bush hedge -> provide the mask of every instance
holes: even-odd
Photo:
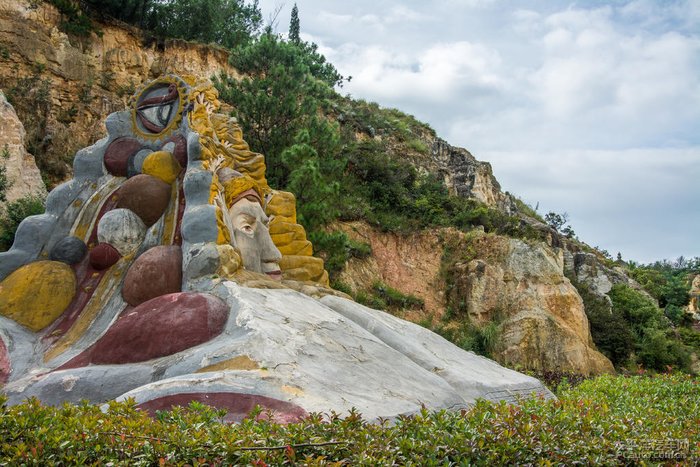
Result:
[[[574,388],[560,386],[559,400],[524,399],[517,405],[479,401],[469,410],[428,412],[377,424],[368,423],[355,411],[343,416],[336,414],[314,414],[298,424],[278,425],[259,418],[260,411],[236,425],[221,424],[222,412],[194,403],[188,408],[159,413],[155,420],[135,408],[134,402],[112,403],[103,411],[97,406],[87,404],[46,407],[33,400],[11,407],[3,403],[0,412],[0,465],[78,465],[89,464],[112,465],[433,465],[502,465],[506,464],[569,465],[630,465],[641,461],[665,460],[690,462],[700,460],[700,385],[698,379],[681,374],[650,376],[617,377],[605,376],[585,381]]]

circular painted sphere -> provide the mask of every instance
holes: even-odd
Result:
[[[53,261],[59,261],[71,265],[79,263],[85,256],[88,250],[87,245],[80,239],[74,236],[67,236],[57,242],[51,250],[48,258]]]
[[[97,236],[100,243],[107,243],[111,245],[118,251],[120,255],[124,256],[135,251],[144,239],[146,231],[146,226],[139,216],[131,210],[125,209],[114,209],[104,214],[98,223]]]

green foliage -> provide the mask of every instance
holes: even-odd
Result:
[[[516,196],[512,196],[513,201],[514,200],[517,210],[521,213],[530,217],[538,220],[542,222],[545,222],[544,218],[536,211],[537,206],[534,208]],[[506,194],[511,195],[507,191]]]
[[[350,239],[348,239],[346,246],[348,250],[349,256],[360,259],[364,259],[370,256],[372,252],[371,244],[365,242],[361,242]]]
[[[72,153],[61,146],[61,141],[58,141],[50,131],[48,119],[52,111],[51,96],[51,83],[49,79],[41,78],[45,65],[37,62],[33,75],[15,80],[12,86],[7,89],[6,96],[15,109],[26,130],[25,144],[28,152],[34,156],[41,173],[52,183],[61,181],[68,174],[69,168],[68,162],[72,159]]]
[[[248,3],[242,0],[82,0],[79,3],[82,10],[96,17],[111,17],[142,28],[159,37],[177,38],[205,43],[211,43],[230,48],[238,47],[249,42],[257,33],[263,23],[257,0]],[[74,5],[74,3],[64,0],[51,0],[52,3],[63,3]],[[81,11],[77,11],[87,22],[89,18]]]
[[[558,400],[524,399],[517,405],[479,400],[473,407],[460,411],[422,411],[416,415],[398,417],[394,423],[368,423],[354,410],[343,416],[332,412],[326,415],[313,414],[301,422],[284,425],[254,418],[262,412],[257,411],[239,424],[221,424],[222,412],[197,403],[149,418],[145,412],[135,409],[135,402],[111,403],[105,413],[97,406],[86,404],[55,407],[42,406],[34,398],[17,406],[7,406],[0,396],[0,458],[9,465],[76,465],[95,464],[126,465],[324,465],[334,463],[341,465],[500,465],[509,464],[604,465],[635,464],[634,455],[641,456],[641,461],[654,462],[653,453],[643,447],[657,445],[656,457],[673,440],[687,441],[673,461],[689,461],[700,454],[700,382],[691,376],[670,375],[623,377],[605,376],[585,381],[573,388],[562,388]]]
[[[673,261],[665,260],[646,265],[637,265],[633,263],[628,265],[628,273],[633,278],[651,295],[658,300],[661,307],[665,308],[671,305],[680,308],[686,307],[689,301],[690,284],[692,277],[700,273],[700,257],[687,259],[682,256]]]
[[[101,34],[100,29],[94,25],[90,18],[81,9],[79,2],[70,0],[45,0],[49,3],[55,6],[61,14],[62,20],[60,24],[61,30],[76,37],[88,37],[93,33]]]
[[[351,258],[356,258],[363,259],[367,257],[371,254],[371,247],[369,244],[352,240],[342,231],[329,232],[322,230],[317,230],[310,233],[309,237],[314,246],[315,253],[324,259],[325,267],[329,274],[331,281],[336,279],[337,274],[341,272],[346,262]],[[351,294],[350,290],[340,289],[334,286],[338,290]]]
[[[693,349],[696,354],[700,355],[700,332],[692,328],[682,327],[678,329],[681,342],[685,345]]]
[[[483,325],[476,325],[467,318],[463,318],[458,322],[452,322],[446,325],[443,323],[432,329],[435,332],[456,345],[466,350],[491,358],[499,340],[500,336],[500,323],[496,320],[491,321]]]
[[[385,135],[395,138],[401,142],[419,139],[433,139],[436,135],[435,131],[427,124],[419,121],[412,116],[397,109],[380,107],[377,103],[358,99],[336,96],[333,103],[333,108],[338,118],[348,130],[367,134],[372,137],[379,135]],[[419,145],[415,141],[413,145]],[[427,144],[421,140],[423,145]]]
[[[224,75],[215,80],[221,99],[235,107],[247,141],[256,150],[265,154],[267,169],[266,176],[271,185],[282,188],[288,185],[291,168],[281,154],[296,143],[295,138],[304,130],[308,133],[304,142],[315,150],[323,159],[319,162],[338,161],[339,150],[337,128],[319,116],[318,110],[323,107],[324,100],[332,91],[328,84],[314,76],[308,63],[313,61],[301,46],[283,41],[273,34],[263,34],[259,39],[235,51],[231,57],[232,65],[249,76],[240,81]],[[332,168],[319,167],[323,175]],[[335,165],[332,170],[339,170]]]
[[[324,265],[329,274],[331,280],[334,280],[339,272],[341,272],[344,265],[350,256],[349,251],[347,247],[349,240],[346,234],[342,232],[327,232],[323,230],[310,232],[309,237],[314,246],[314,250],[316,255],[324,258]]]
[[[300,23],[298,15],[298,9],[296,3],[295,3],[292,9],[291,14],[290,21],[289,32],[288,36],[290,41],[294,43],[300,43]]]
[[[631,325],[618,310],[613,311],[611,304],[604,298],[597,295],[588,288],[585,284],[572,281],[577,289],[583,301],[585,310],[589,323],[591,335],[596,346],[605,356],[609,358],[615,367],[619,367],[627,363],[634,349],[636,337],[633,333]]]
[[[7,176],[6,169],[3,159],[9,158],[9,151],[7,150],[7,146],[6,144],[2,152],[2,157],[0,160],[0,202],[4,202],[7,200],[6,195],[7,190],[11,187],[11,183]],[[7,152],[7,157],[3,156]]]
[[[92,15],[100,17],[112,17],[130,24],[136,25],[140,27],[153,27],[152,21],[155,9],[168,7],[158,0],[81,0],[80,4],[85,11]],[[175,2],[166,2],[171,4]]]
[[[35,196],[30,196],[16,200],[8,204],[4,213],[0,217],[0,251],[8,250],[12,245],[16,231],[21,221],[30,216],[40,214],[44,212],[44,200]]]
[[[385,300],[370,291],[359,290],[354,296],[355,301],[361,304],[374,309],[379,310],[388,310],[388,306]]]
[[[560,214],[554,212],[550,212],[545,215],[544,219],[546,223],[559,232],[560,232],[569,238],[575,238],[575,233],[570,225],[566,225],[569,219],[568,213],[565,212]]]
[[[424,301],[422,299],[411,294],[405,294],[381,282],[377,281],[372,285],[372,289],[375,295],[381,299],[385,303],[387,308],[395,310],[410,309],[422,309],[424,305]]]
[[[638,362],[646,368],[658,370],[664,370],[670,366],[678,368],[688,368],[690,357],[687,348],[673,336],[669,321],[655,304],[641,293],[623,284],[615,284],[608,295],[612,301],[612,313],[622,318],[629,326],[633,334],[634,349]]]
[[[282,162],[289,172],[285,188],[295,194],[297,201],[297,213],[300,221],[307,229],[314,231],[338,217],[339,191],[340,185],[333,174],[342,173],[344,166],[344,161],[339,158],[335,159],[330,157],[321,158],[312,144],[309,130],[300,130],[293,145],[283,151],[281,157]],[[327,148],[337,145],[330,130],[327,142],[323,146]],[[329,129],[327,124],[323,129]]]
[[[256,0],[251,3],[247,3],[242,0],[172,0],[165,3],[154,3],[150,21],[152,30],[159,36],[180,38],[205,43],[213,43],[228,48],[240,47],[248,43],[255,35],[262,23],[262,17]]]

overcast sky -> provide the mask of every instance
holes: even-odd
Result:
[[[544,213],[567,211],[573,228],[581,240],[627,259],[648,263],[657,259],[700,256],[700,0],[599,2],[467,0],[418,1],[372,0],[337,1],[297,0],[302,39],[313,41],[342,74],[353,78],[340,92],[403,110],[430,124],[448,143],[468,149],[477,159],[490,162],[502,187]],[[259,0],[266,21],[281,4],[276,31],[286,34],[293,0]]]

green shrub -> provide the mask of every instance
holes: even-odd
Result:
[[[101,36],[101,30],[93,24],[91,20],[81,9],[77,2],[69,0],[47,0],[47,2],[55,6],[60,13],[62,19],[60,26],[61,30],[69,34],[79,37],[88,37],[94,32]]]
[[[14,241],[16,231],[21,221],[30,216],[40,214],[44,212],[44,200],[35,196],[29,196],[15,201],[7,205],[5,213],[0,216],[0,251],[4,251],[9,249]]]
[[[689,350],[680,342],[674,338],[670,323],[661,310],[649,299],[641,293],[623,284],[615,284],[608,294],[612,302],[612,314],[621,317],[628,323],[633,335],[634,350],[639,362],[646,368],[658,370],[665,370],[670,366],[678,368],[687,369],[690,359]]]
[[[604,298],[594,293],[586,284],[578,282],[575,278],[570,278],[582,299],[586,315],[588,319],[592,338],[598,350],[611,360],[614,366],[618,368],[627,363],[634,349],[636,339],[629,322],[618,312],[614,312],[611,304]]]
[[[4,164],[0,163],[0,202],[5,202],[7,198],[6,197],[6,191],[10,188],[11,184],[10,180],[8,178],[6,173],[6,169]]]
[[[348,250],[349,256],[360,259],[364,259],[369,257],[372,253],[372,249],[370,244],[366,242],[356,241],[352,239],[348,239],[346,246]]]
[[[386,302],[380,297],[372,293],[361,290],[354,295],[355,301],[370,308],[381,310],[387,310],[388,306]]]
[[[349,256],[347,245],[349,240],[346,234],[342,232],[328,232],[320,230],[321,231],[310,232],[309,237],[314,246],[314,253],[318,256],[324,259],[325,267],[329,274],[331,280],[335,279],[336,275],[341,272]]]
[[[378,281],[373,284],[372,288],[375,294],[385,303],[388,308],[397,310],[404,309],[422,309],[424,305],[424,300],[411,294],[405,294],[381,282]]]
[[[8,406],[0,396],[0,458],[5,465],[296,465],[531,465],[633,465],[669,461],[661,455],[677,454],[672,461],[689,463],[700,455],[700,380],[674,373],[670,375],[623,377],[605,376],[585,381],[575,387],[562,390],[558,400],[524,399],[517,405],[478,400],[473,407],[460,411],[423,411],[413,416],[400,416],[392,423],[368,423],[356,410],[345,414],[313,414],[303,421],[285,426],[254,418],[262,412],[255,411],[241,423],[230,425],[220,423],[223,412],[193,402],[188,408],[159,413],[155,420],[135,408],[135,402],[111,403],[103,413],[98,406],[86,404],[55,407],[42,406],[34,398],[18,406]]]
[[[458,323],[440,324],[432,329],[432,330],[451,342],[465,350],[491,358],[500,338],[500,324],[498,320],[494,320],[484,325],[479,326],[473,323],[467,318],[463,318]]]

